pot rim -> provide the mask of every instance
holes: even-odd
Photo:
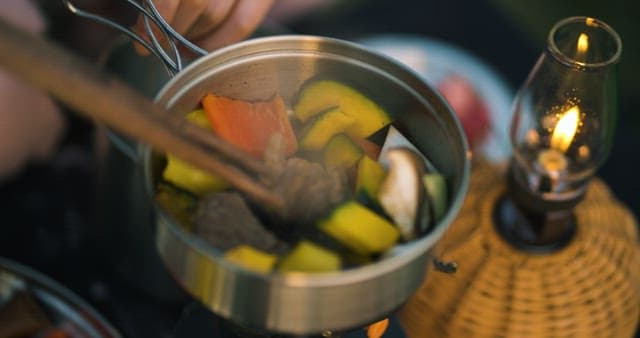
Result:
[[[435,96],[451,115],[455,130],[462,138],[461,146],[465,157],[459,183],[459,187],[447,210],[446,214],[436,225],[432,231],[421,238],[405,244],[395,245],[401,248],[402,252],[369,264],[333,272],[317,273],[292,272],[282,273],[276,271],[268,274],[255,272],[241,267],[223,258],[223,253],[197,236],[182,229],[157,203],[153,202],[153,207],[168,225],[171,232],[189,247],[210,258],[235,273],[270,282],[277,282],[288,287],[329,287],[340,285],[353,284],[371,279],[391,272],[409,263],[430,250],[446,231],[460,210],[468,188],[471,164],[471,155],[461,123],[445,99],[422,79],[418,74],[407,66],[387,56],[353,42],[328,37],[308,35],[280,35],[276,36],[254,38],[219,49],[194,61],[166,83],[155,97],[155,102],[171,108],[175,103],[175,99],[183,94],[181,90],[174,92],[172,97],[165,97],[173,87],[198,79],[199,74],[191,74],[192,70],[212,59],[220,59],[220,63],[233,61],[235,51],[248,47],[265,44],[287,46],[288,42],[294,41],[310,45],[329,44],[336,48],[347,48],[351,54],[361,54],[374,59],[377,64],[371,66],[386,66],[380,70],[394,69],[402,72],[403,76],[423,85],[421,89],[429,91],[429,94]],[[152,201],[154,192],[150,165],[151,149],[141,145],[138,149],[143,162],[146,190]]]

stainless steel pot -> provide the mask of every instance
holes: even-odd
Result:
[[[171,274],[186,290],[216,313],[243,326],[291,334],[311,334],[331,330],[339,331],[356,327],[378,320],[396,309],[418,288],[430,267],[431,249],[450,224],[461,206],[468,185],[470,156],[461,126],[454,113],[434,89],[406,67],[356,44],[329,38],[305,36],[279,36],[251,40],[222,49],[199,59],[178,74],[166,84],[156,97],[157,102],[179,113],[187,113],[196,107],[204,94],[209,92],[246,100],[266,99],[278,91],[289,104],[302,84],[312,78],[332,78],[353,84],[384,107],[393,115],[395,126],[416,145],[448,179],[450,210],[429,235],[397,249],[395,254],[376,263],[340,272],[321,274],[294,273],[262,275],[238,267],[222,259],[222,253],[183,229],[156,206],[157,216],[156,243],[160,254]],[[142,147],[140,151],[143,161],[147,188],[151,195],[160,167],[150,149]]]

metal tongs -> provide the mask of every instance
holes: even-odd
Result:
[[[70,0],[61,0],[64,6],[72,13],[80,17],[98,22],[114,29],[124,34],[141,45],[158,58],[162,62],[171,77],[183,69],[184,65],[183,60],[178,47],[181,45],[197,55],[203,56],[209,53],[208,51],[194,44],[175,31],[166,21],[158,11],[152,0],[125,0],[135,10],[139,12],[143,20],[146,33],[149,38],[150,42],[141,36],[136,32],[110,19],[95,13],[92,13],[79,8]],[[161,42],[166,42],[165,47]],[[156,30],[152,29],[155,25]]]

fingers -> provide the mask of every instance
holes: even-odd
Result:
[[[168,23],[179,33],[203,48],[211,50],[242,40],[253,33],[268,13],[275,0],[153,0],[158,11]],[[142,16],[140,16],[134,29],[142,37],[149,41]],[[163,37],[158,29],[152,25],[154,34],[160,41]],[[149,53],[137,43],[136,48],[140,54],[146,55]]]
[[[0,134],[2,138],[0,145],[0,181],[8,175],[18,172],[20,168],[30,161],[44,159],[54,154],[57,145],[64,134],[65,120],[52,99],[44,93],[28,85],[1,69],[0,70]]]
[[[65,120],[53,100],[46,94],[26,84],[0,67],[0,181],[17,172],[30,161],[43,159],[54,154],[56,146],[63,135],[65,124]],[[46,27],[46,22],[34,5],[32,1],[18,0],[1,0],[0,5],[0,18],[28,32],[35,34],[43,33]]]
[[[31,1],[19,0],[2,0],[0,7],[0,17],[10,23],[20,28],[33,34],[43,33],[45,31],[46,25],[45,21],[38,9]]]
[[[253,33],[268,13],[275,0],[236,0],[235,5],[224,21],[210,33],[204,36],[195,43],[208,50],[216,49],[244,39]]]
[[[175,16],[181,1],[182,0],[154,0],[153,3],[158,11],[167,23],[171,24]],[[144,22],[144,15],[141,14],[138,18],[136,24],[133,29],[137,34],[147,41],[150,41]],[[153,33],[161,42],[163,37],[163,36],[158,28],[150,21]],[[142,55],[147,55],[150,53],[141,45],[136,42],[135,47],[137,52]]]
[[[205,8],[197,19],[189,29],[185,35],[186,38],[194,40],[201,38],[206,34],[214,30],[222,23],[231,12],[237,0],[208,0]]]
[[[182,0],[179,5],[172,20],[168,22],[177,33],[184,35],[188,30],[205,11],[209,4],[210,0]],[[214,3],[218,3],[219,1],[210,1]],[[224,0],[221,2],[228,2],[228,0]]]
[[[179,6],[182,0],[154,0],[153,2],[156,8],[161,15],[167,23],[171,24],[175,16]],[[144,23],[144,15],[141,14],[138,18],[135,28],[137,31],[146,36],[146,31]]]

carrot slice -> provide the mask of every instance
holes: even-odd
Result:
[[[252,102],[228,98],[211,94],[207,94],[203,99],[202,103],[214,131],[218,136],[255,157],[262,158],[269,140],[274,134],[279,133],[283,138],[285,155],[289,156],[297,152],[297,141],[285,108],[284,100],[278,94],[271,101],[260,101]]]
[[[382,320],[372,324],[367,327],[367,337],[370,338],[379,338],[383,336],[389,325],[389,320],[390,319],[386,318]]]

